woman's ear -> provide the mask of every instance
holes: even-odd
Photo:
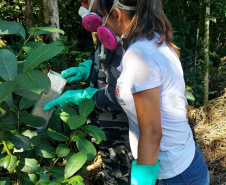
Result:
[[[120,23],[122,20],[122,14],[120,10],[118,9],[120,8],[114,7],[113,10],[113,15],[112,13],[113,17],[113,19],[117,22],[115,23]]]

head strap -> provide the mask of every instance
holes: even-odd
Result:
[[[123,5],[123,4],[118,1],[120,0],[115,0],[114,2],[114,6],[124,10],[136,10],[136,6],[131,6]]]
[[[90,5],[89,3],[88,15],[90,13],[94,2],[94,0],[91,0]]]
[[[103,19],[103,27],[106,23],[106,22],[108,19],[114,7],[115,7],[125,10],[136,10],[136,6],[130,6],[124,5],[119,2],[119,0],[114,0],[113,6],[112,7],[108,15],[104,21]]]

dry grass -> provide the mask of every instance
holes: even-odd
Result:
[[[217,99],[211,100],[207,106],[200,107],[199,109],[190,109],[189,114],[191,119],[190,121],[193,125],[193,129],[195,138],[197,143],[201,149],[205,157],[208,167],[211,181],[211,185],[221,185],[226,184],[226,127],[226,88],[223,95]]]

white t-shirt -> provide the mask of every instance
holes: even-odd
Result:
[[[121,64],[118,68],[122,73],[121,74],[117,81],[116,94],[119,103],[127,114],[129,122],[129,133],[131,150],[135,159],[137,159],[139,134],[139,130],[135,106],[133,97],[133,93],[157,87],[160,87],[161,118],[162,132],[163,135],[161,140],[159,158],[160,162],[160,166],[158,178],[163,179],[171,178],[183,172],[191,163],[194,157],[195,151],[195,145],[191,129],[186,118],[187,111],[186,106],[187,101],[185,95],[185,85],[182,67],[179,59],[173,50],[171,49],[164,43],[159,48],[156,44],[158,38],[157,33],[155,39],[149,41],[146,39],[142,39],[130,45],[123,58]],[[152,114],[147,109],[147,114]]]

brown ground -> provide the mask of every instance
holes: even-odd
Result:
[[[226,89],[222,96],[217,99],[211,100],[207,106],[200,107],[199,109],[192,109],[190,106],[189,116],[191,120],[189,121],[192,125],[194,133],[194,136],[205,157],[209,171],[211,183],[211,185],[226,185]]]

